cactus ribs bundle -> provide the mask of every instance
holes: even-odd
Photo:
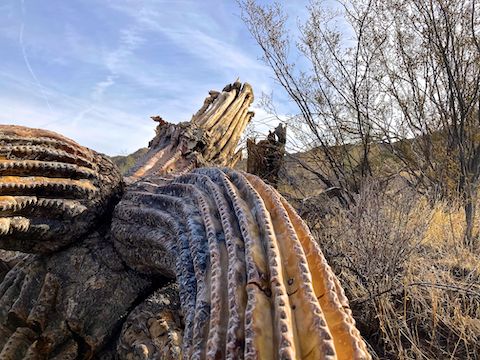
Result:
[[[305,225],[288,203],[271,187],[255,176],[229,169],[240,156],[235,151],[241,135],[254,114],[248,110],[254,98],[250,85],[237,82],[218,92],[212,91],[190,122],[170,125],[158,117],[157,136],[150,142],[149,150],[124,179],[108,158],[53,132],[16,126],[0,126],[0,249],[22,252],[9,260],[4,255],[2,267],[10,268],[0,283],[0,359],[75,359],[79,358],[168,359],[370,359],[369,355],[357,329],[342,288]]]

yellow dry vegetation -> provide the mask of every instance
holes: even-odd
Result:
[[[330,264],[339,277],[348,297],[358,326],[369,345],[374,358],[389,359],[478,359],[480,352],[480,254],[463,244],[465,224],[462,207],[441,202],[432,204],[416,194],[382,189],[373,181],[358,196],[356,205],[347,210],[338,207],[322,218],[309,220]],[[476,224],[480,224],[480,217],[477,213]]]

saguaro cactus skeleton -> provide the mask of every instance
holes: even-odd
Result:
[[[253,100],[252,87],[235,82],[220,92],[212,92],[190,122],[173,125],[158,118],[157,134],[145,156],[130,172],[124,189],[119,173],[107,158],[51,132],[12,126],[0,126],[0,248],[26,252],[0,282],[0,359],[77,358],[162,359],[366,359],[371,358],[357,330],[342,289],[305,225],[280,194],[257,177],[227,168],[239,158],[235,151],[242,132],[253,114],[247,110]]]

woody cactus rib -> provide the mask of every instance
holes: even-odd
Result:
[[[200,110],[193,116],[191,121],[177,124],[168,123],[158,116],[152,118],[159,123],[156,137],[149,143],[149,151],[132,169],[128,174],[131,180],[139,179],[146,176],[176,174],[185,173],[197,167],[206,165],[225,166],[233,166],[241,157],[241,152],[235,152],[242,133],[254,114],[248,110],[254,98],[251,86],[247,83],[236,82],[225,87],[222,92],[211,91]]]
[[[22,359],[55,358],[61,359],[74,358],[88,358],[102,350],[110,339],[114,329],[122,324],[124,315],[144,292],[151,288],[151,280],[145,278],[124,266],[114,250],[110,241],[99,234],[92,234],[79,245],[74,245],[66,251],[57,252],[47,256],[29,255],[11,270],[0,285],[0,359]]]
[[[128,316],[123,326],[117,347],[117,354],[119,359],[141,359],[150,358],[157,359],[180,358],[182,351],[181,346],[182,342],[183,324],[180,314],[180,308],[178,294],[178,284],[171,283],[158,290],[132,311]]]

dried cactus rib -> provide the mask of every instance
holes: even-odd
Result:
[[[189,184],[183,184],[179,182],[163,186],[151,186],[145,192],[137,191],[127,192],[118,206],[121,207],[125,201],[136,200],[140,212],[142,207],[155,206],[170,212],[172,217],[177,220],[177,225],[179,241],[177,246],[180,254],[177,263],[178,282],[180,286],[180,295],[185,313],[185,327],[183,351],[185,358],[195,357],[205,358],[207,351],[223,355],[225,352],[226,324],[230,317],[215,313],[211,318],[211,299],[222,306],[217,309],[227,315],[228,299],[220,281],[228,277],[222,265],[233,267],[234,262],[227,259],[227,249],[223,235],[223,230],[219,213],[209,211],[217,207],[213,205],[215,200],[207,197],[203,191],[196,188]],[[220,330],[216,334],[216,340],[207,344],[211,328]],[[232,343],[233,348],[243,354],[243,346]],[[237,284],[232,277],[232,284],[228,286],[229,292],[233,291]],[[244,270],[231,274],[237,276],[244,277]],[[233,309],[237,308],[236,296],[231,302]],[[235,256],[237,252],[233,248],[236,244],[231,244],[230,251]],[[238,333],[231,337],[233,342],[238,341]],[[221,209],[224,215],[230,213],[229,209]],[[241,329],[243,333],[243,321],[237,321]],[[228,242],[232,243],[230,230]],[[240,288],[241,292],[245,294],[245,288]],[[215,268],[210,272],[212,262]],[[189,179],[190,175],[185,175],[185,179]],[[212,288],[206,285],[215,284]],[[114,223],[118,221],[115,216]]]
[[[177,251],[177,246],[173,239],[177,232],[175,222],[168,213],[149,207],[139,207],[138,199],[133,192],[128,194],[116,207],[111,228],[115,241],[115,247],[130,267],[144,274],[158,274],[170,278],[175,278],[175,255]]]
[[[222,105],[226,105],[223,112],[217,111],[209,117],[206,117],[204,122],[200,121],[196,122],[202,126],[214,136],[212,144],[209,144],[213,147],[218,139],[220,139],[225,133],[228,137],[232,135],[232,131],[236,126],[238,122],[234,122],[234,118],[241,114],[243,111],[248,110],[248,107],[251,103],[252,91],[248,84],[246,84],[242,87],[241,83],[235,83],[234,85],[238,84],[237,88],[231,89],[229,94],[231,94],[233,99],[231,102],[225,101]]]
[[[250,184],[243,176],[232,172],[231,176],[253,200],[259,216],[258,222],[266,224],[265,228],[272,251],[270,257],[275,259],[270,267],[272,271],[271,277],[276,279],[277,284],[271,284],[278,296],[277,302],[280,306],[275,310],[283,321],[277,320],[277,328],[289,329],[282,336],[281,340],[286,344],[293,344],[292,349],[285,345],[285,354],[292,358],[312,358],[316,359],[329,358],[332,353],[330,342],[331,337],[324,323],[323,317],[313,294],[309,273],[304,256],[293,231],[288,228],[288,221],[282,213],[282,207],[271,197],[265,197],[263,191],[266,187],[262,181]],[[305,329],[312,329],[302,337],[297,336]]]
[[[239,226],[244,243],[245,250],[247,303],[245,309],[245,358],[251,358],[257,356],[261,358],[275,358],[274,348],[278,348],[279,354],[285,353],[285,342],[275,337],[275,324],[280,318],[275,316],[275,311],[271,310],[270,301],[271,296],[274,304],[279,297],[278,291],[274,291],[275,286],[271,281],[276,271],[278,271],[275,249],[271,248],[271,237],[269,231],[264,232],[255,218],[256,207],[258,204],[248,196],[248,194],[223,173],[222,181],[233,207]]]
[[[51,311],[55,301],[58,285],[58,280],[51,274],[47,272],[43,262],[39,261],[35,258],[29,258],[14,267],[9,274],[15,280],[10,283],[5,281],[1,284],[6,286],[7,290],[1,295],[0,300],[3,311],[0,317],[0,322],[10,324],[18,324],[41,330],[45,329],[45,322],[48,312]]]
[[[288,278],[288,285],[289,299],[291,306],[294,310],[294,315],[297,331],[302,333],[304,328],[314,330],[299,338],[299,342],[302,358],[320,359],[325,358],[332,358],[335,353],[333,341],[322,310],[313,290],[311,275],[304,252],[297,235],[281,202],[279,197],[273,189],[254,176],[246,174],[252,185],[260,195],[269,209],[275,232],[278,236],[278,243],[284,258],[285,271]]]
[[[249,107],[253,100],[253,92],[250,85],[246,82],[243,86],[238,82],[226,87],[224,91],[236,92],[236,97],[226,108],[224,112],[218,117],[212,117],[202,125],[208,129],[210,140],[209,145],[205,152],[214,155],[211,157],[217,159],[215,163],[223,166],[229,164],[234,164],[235,160],[232,157],[242,134],[246,126],[253,116],[253,112],[249,111]]]
[[[206,350],[207,358],[223,358],[225,351],[222,345],[225,341],[228,317],[228,291],[224,285],[227,281],[227,269],[235,254],[232,233],[239,234],[239,230],[233,230],[229,228],[224,235],[221,223],[225,224],[224,217],[227,211],[224,206],[220,206],[222,215],[214,204],[222,201],[217,190],[217,199],[212,199],[207,193],[215,192],[214,183],[207,177],[186,175],[182,178],[186,182],[179,185],[180,179],[176,179],[174,184],[162,188],[162,192],[180,196],[188,203],[190,196],[193,201],[192,205],[198,207],[199,211],[193,218],[191,210],[187,215],[192,219],[191,223],[196,227],[200,227],[200,231],[191,229],[190,233],[196,233],[191,244],[197,281],[197,291],[194,323],[193,344],[191,357],[204,359]],[[229,336],[233,341],[228,347],[235,349],[238,340],[238,336]],[[228,247],[233,257],[228,260],[227,249]],[[234,301],[237,297],[231,291]],[[207,239],[206,244],[202,239],[202,237]],[[244,272],[240,272],[240,276],[244,276]],[[238,329],[238,323],[233,327]],[[239,310],[233,307],[234,312]],[[194,260],[199,258],[200,262]]]
[[[205,346],[203,339],[207,336],[210,317],[210,309],[211,303],[210,294],[207,284],[211,284],[211,273],[210,264],[208,260],[209,253],[211,261],[216,265],[219,254],[218,248],[215,246],[217,241],[216,232],[213,227],[213,221],[207,208],[207,201],[200,191],[190,184],[173,184],[166,186],[161,190],[163,194],[185,198],[185,195],[189,194],[191,198],[187,200],[181,210],[181,215],[188,218],[186,223],[189,236],[189,244],[192,255],[193,265],[196,278],[196,289],[197,289],[193,319],[194,324],[193,328],[191,352],[185,354],[192,358],[204,358]],[[205,251],[208,247],[209,251]]]
[[[245,269],[244,246],[241,240],[240,231],[235,221],[232,221],[233,212],[228,203],[220,187],[207,176],[193,173],[175,179],[176,182],[193,184],[201,190],[212,214],[211,218],[217,235],[217,241],[212,245],[209,241],[212,273],[210,290],[211,308],[218,311],[211,311],[207,345],[207,358],[226,358],[226,347],[230,358],[234,357],[238,358],[243,356],[243,348],[237,346],[238,339],[243,337],[243,311],[246,301],[245,281],[244,277]]]
[[[212,104],[210,108],[199,118],[194,121],[208,131],[213,127],[213,126],[218,120],[232,104],[237,96],[238,92],[237,88],[233,88],[228,91],[223,91]]]
[[[87,167],[66,163],[60,163],[52,161],[24,160],[3,160],[0,164],[0,176],[41,176],[47,172],[51,178],[61,178],[67,176],[72,180],[77,179],[93,178],[95,175],[95,171]]]
[[[221,344],[225,339],[227,329],[221,327],[220,323],[226,324],[225,319],[220,320],[222,313],[227,314],[225,292],[223,292],[223,300],[220,288],[220,278],[226,278],[225,268],[220,267],[227,262],[225,251],[223,262],[219,257],[221,248],[226,249],[225,242],[222,235],[222,228],[220,224],[215,228],[211,209],[216,209],[203,193],[191,185],[175,184],[164,187],[161,191],[169,193],[172,189],[183,190],[176,193],[186,202],[197,205],[201,212],[195,215],[196,220],[190,221],[191,227],[190,233],[192,233],[190,245],[197,281],[197,292],[195,302],[193,320],[194,331],[192,340],[191,353],[186,353],[187,357],[200,358],[205,358],[206,352],[210,353],[209,358],[213,356],[220,357],[224,352]],[[242,351],[243,347],[237,345],[235,350]],[[233,340],[238,342],[239,338],[234,335]],[[209,336],[213,336],[212,341],[208,341]],[[190,348],[188,342],[184,348]],[[201,240],[202,237],[206,238],[207,242]],[[213,297],[214,304],[210,305]],[[209,209],[207,203],[211,204]],[[183,214],[189,216],[188,212]],[[216,309],[212,313],[211,309]]]
[[[36,338],[35,332],[28,328],[22,327],[18,327],[15,331],[8,339],[2,349],[0,353],[0,359],[23,359],[27,358],[29,348],[31,347],[34,342]]]
[[[121,176],[112,163],[105,157],[79,145],[71,140],[52,132],[16,126],[0,126],[0,248],[28,252],[41,253],[52,252],[75,241],[92,229],[99,217],[109,208],[109,204],[121,190]]]
[[[206,236],[205,231],[198,222],[198,209],[192,207],[192,202],[181,201],[176,195],[182,197],[185,192],[183,186],[176,185],[174,186],[160,187],[154,184],[149,184],[147,189],[136,189],[126,194],[118,206],[121,209],[126,201],[141,204],[137,210],[137,214],[142,217],[145,213],[144,208],[149,206],[165,209],[169,209],[176,218],[178,224],[172,227],[177,229],[179,240],[178,249],[180,253],[177,263],[178,282],[182,285],[180,289],[183,302],[181,307],[192,310],[186,312],[185,320],[187,325],[184,336],[187,344],[184,348],[184,354],[191,354],[194,350],[194,333],[201,333],[200,329],[205,326],[206,320],[201,321],[201,327],[198,323],[199,315],[206,312],[202,310],[201,302],[196,300],[202,298],[202,284],[206,269],[205,256],[198,253],[196,242],[201,243]],[[118,212],[114,219],[114,229],[118,219]],[[193,215],[189,222],[187,214]],[[209,303],[204,301],[203,308]],[[197,279],[201,281],[197,285]],[[198,324],[194,329],[194,323]],[[145,231],[140,228],[140,232]],[[197,221],[191,220],[197,218]],[[114,230],[114,236],[117,237]]]
[[[181,347],[183,327],[182,320],[179,315],[180,309],[180,304],[178,296],[178,285],[173,283],[167,285],[154,293],[129,314],[123,326],[117,346],[117,354],[120,359],[131,359],[135,358],[150,359],[181,359],[182,353]]]
[[[200,208],[195,204],[194,189],[190,186],[179,184],[169,184],[158,189],[159,195],[154,195],[167,201],[168,208],[174,210],[188,240],[188,249],[183,250],[189,251],[193,266],[195,286],[194,307],[190,307],[185,319],[186,329],[185,337],[184,352],[186,358],[203,358],[202,354],[205,346],[203,339],[206,334],[210,311],[210,301],[206,286],[209,281],[210,273],[208,258],[207,230],[201,215]],[[194,285],[187,284],[187,288]],[[187,193],[191,196],[186,197]]]
[[[81,244],[75,245],[64,251],[60,251],[47,256],[29,255],[12,268],[0,285],[0,359],[55,358],[59,359],[78,358],[89,358],[106,344],[112,334],[112,329],[120,325],[124,316],[140,294],[144,293],[151,285],[149,281],[124,267],[108,239],[93,234]],[[97,299],[109,299],[114,306],[107,306]]]
[[[208,335],[207,340],[207,358],[243,358],[244,320],[244,311],[247,301],[246,289],[244,244],[241,238],[240,230],[235,218],[233,209],[227,200],[226,194],[217,183],[221,184],[217,175],[224,174],[220,172],[214,174],[215,181],[204,175],[193,173],[176,178],[175,182],[194,184],[202,192],[202,196],[208,203],[208,209],[213,215],[209,217],[215,225],[216,237],[216,242],[209,242],[210,259],[211,265],[210,291],[211,309]],[[205,228],[209,228],[207,220]]]
[[[185,322],[185,330],[183,336],[183,342],[191,345],[193,336],[193,323],[195,312],[197,286],[194,266],[190,248],[190,239],[191,235],[188,230],[186,222],[186,216],[179,216],[184,205],[178,198],[162,194],[158,191],[159,186],[150,182],[140,182],[130,186],[118,205],[113,217],[112,232],[115,246],[124,260],[130,267],[138,269],[138,262],[149,268],[149,272],[163,275],[174,272],[177,274],[177,282],[181,285],[179,289],[182,309],[191,309],[184,312]],[[146,209],[150,209],[155,211],[156,222],[160,225],[167,224],[171,231],[172,238],[159,237],[154,240],[163,239],[167,242],[159,244],[159,248],[168,249],[168,256],[176,260],[174,268],[165,268],[164,263],[158,259],[155,255],[142,258],[137,247],[132,247],[127,251],[123,251],[122,246],[125,242],[118,230],[124,228],[126,238],[146,237],[151,233],[152,229],[145,217]],[[133,228],[122,218],[118,210],[123,208],[130,205],[133,216],[139,219],[143,216],[144,220],[139,222],[140,226]],[[188,355],[190,347],[183,347],[183,353]]]
[[[39,318],[44,318],[40,313],[44,314],[51,310],[55,301],[55,297],[49,297],[50,303],[43,303],[43,311],[40,311],[39,303],[34,304],[39,296],[44,296],[47,288],[53,289],[47,285],[46,275],[46,270],[43,262],[39,261],[34,257],[27,257],[16,265],[7,275],[0,287],[0,306],[2,310],[0,314],[0,326],[6,329],[11,328],[16,330],[5,334],[4,343],[0,342],[0,359],[19,358],[28,358],[28,354],[31,354],[38,338],[38,331],[43,328],[44,322]]]
[[[2,135],[0,142],[1,147],[0,156],[13,159],[18,159],[48,161],[59,161],[60,158],[63,163],[78,164],[95,170],[95,156],[91,151],[81,147],[73,141],[56,133],[44,130],[34,129],[19,126],[7,125],[9,126],[0,125]]]

